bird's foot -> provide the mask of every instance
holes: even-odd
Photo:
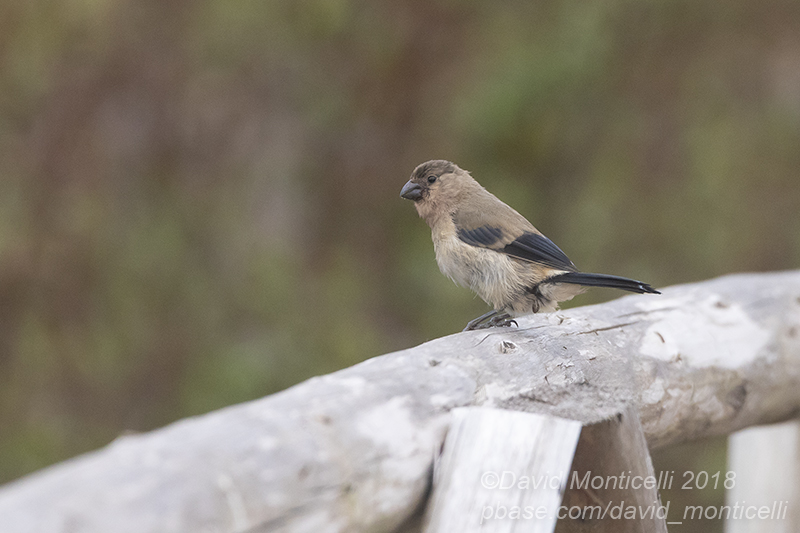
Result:
[[[501,313],[497,311],[491,311],[469,322],[463,331],[470,331],[495,327],[510,327],[511,325],[518,326],[517,322],[507,313]]]
[[[506,314],[502,315],[496,316],[489,320],[490,327],[510,327],[512,324],[516,327],[518,327],[518,322]]]

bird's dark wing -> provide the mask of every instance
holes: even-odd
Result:
[[[563,251],[549,239],[540,233],[525,218],[498,200],[499,205],[494,203],[484,206],[492,210],[491,215],[474,209],[470,211],[460,210],[453,215],[457,236],[463,242],[472,246],[486,248],[524,260],[548,266],[560,270],[572,271],[577,269]]]
[[[501,251],[515,257],[526,260],[543,264],[561,270],[575,270],[575,266],[562,250],[549,239],[543,235],[539,233],[526,232],[504,247]]]

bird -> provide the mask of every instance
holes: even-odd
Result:
[[[419,215],[430,227],[436,258],[440,271],[458,284],[470,289],[494,309],[469,322],[463,331],[518,325],[514,318],[534,313],[556,311],[560,302],[569,300],[589,287],[607,287],[638,293],[661,294],[649,284],[618,276],[581,272],[560,248],[538,230],[522,215],[481,186],[470,174],[452,162],[444,160],[431,160],[417,166],[401,190],[400,197],[412,201]]]

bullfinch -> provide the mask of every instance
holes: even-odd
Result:
[[[464,331],[497,326],[509,326],[516,323],[512,318],[533,313],[556,310],[559,302],[567,300],[584,291],[586,287],[608,287],[639,293],[661,294],[648,284],[623,277],[580,272],[562,250],[540,232],[524,217],[489,192],[466,172],[453,163],[445,160],[432,160],[417,166],[401,191],[401,197],[413,201],[418,214],[431,228],[436,259],[440,270],[458,284],[470,288],[494,309],[469,322]]]

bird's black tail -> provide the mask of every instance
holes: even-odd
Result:
[[[547,283],[566,283],[587,286],[614,288],[639,293],[646,293],[659,294],[661,293],[648,284],[627,278],[610,275],[576,272],[569,272],[552,277],[546,280]]]

